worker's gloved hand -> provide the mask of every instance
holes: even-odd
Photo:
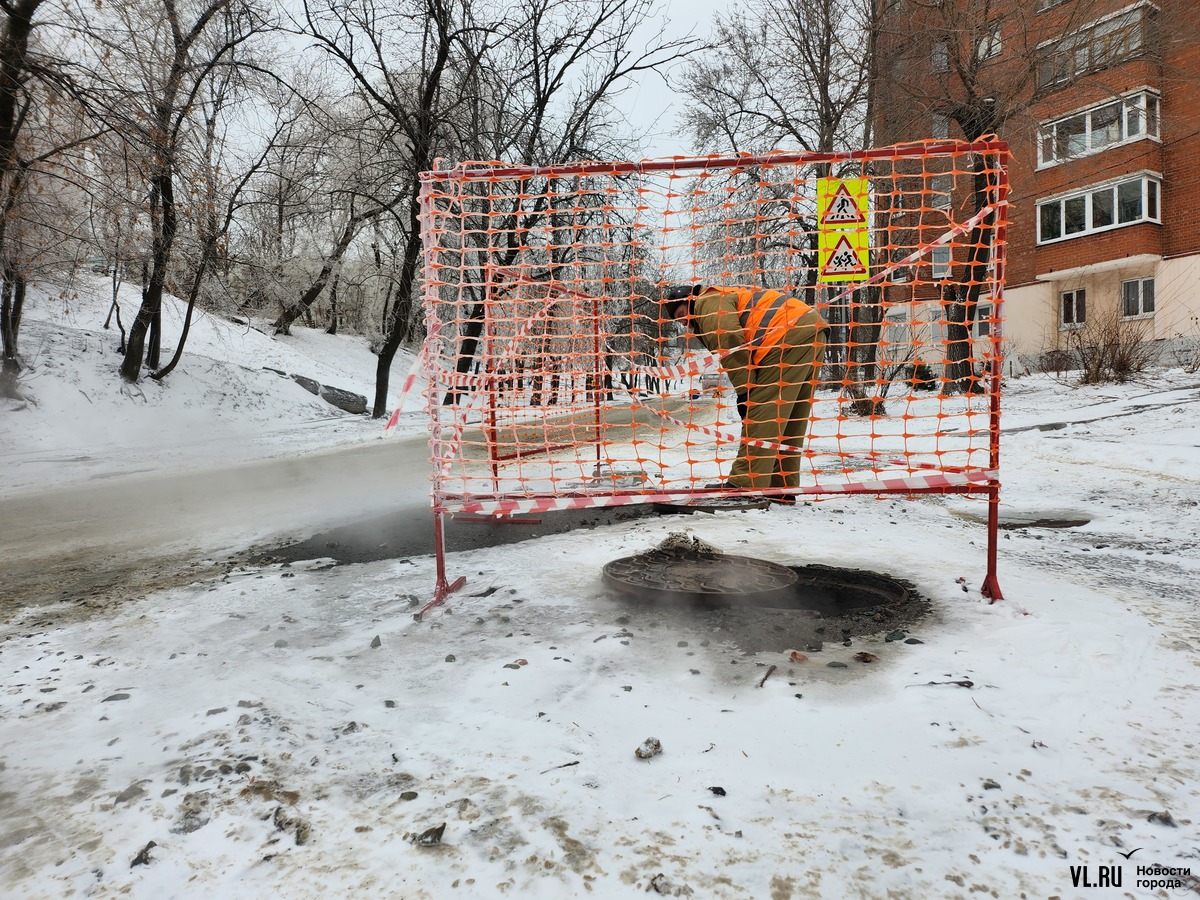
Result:
[[[737,394],[737,407],[740,419],[744,421],[746,419],[748,412],[748,394]]]

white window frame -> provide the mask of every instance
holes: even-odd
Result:
[[[1156,306],[1155,278],[1151,276],[1121,281],[1121,320],[1128,320],[1149,319],[1154,317]],[[1135,288],[1138,311],[1134,313],[1128,313],[1126,305],[1127,295],[1131,288]],[[1147,299],[1149,308],[1147,309]]]
[[[1158,7],[1147,0],[1140,1],[1096,20],[1065,36],[1048,40],[1038,46],[1035,71],[1035,89],[1040,92],[1056,90],[1087,74],[1147,55],[1154,45],[1152,30]]]
[[[990,339],[991,335],[992,327],[993,304],[989,302],[981,302],[977,303],[974,324],[975,335],[976,339]]]
[[[1081,288],[1059,292],[1059,301],[1058,318],[1060,331],[1066,331],[1082,329],[1086,324],[1086,316],[1087,306],[1086,289]],[[1067,322],[1068,300],[1070,304],[1071,320]]]
[[[1116,147],[1142,140],[1160,141],[1161,97],[1157,91],[1144,87],[1108,101],[1079,109],[1039,124],[1037,146],[1039,169],[1052,167],[1068,161],[1092,155]],[[1118,116],[1120,135],[1115,141],[1103,142],[1103,131],[1096,127],[1099,114],[1119,104]],[[1082,148],[1079,152],[1062,152],[1060,145],[1065,143],[1068,123],[1083,119]]]
[[[951,248],[945,245],[933,247],[930,252],[930,259],[931,277],[934,282],[939,282],[950,277],[953,261]]]
[[[1046,245],[1140,224],[1161,224],[1162,178],[1158,173],[1141,172],[1089,186],[1085,189],[1038,200],[1035,210],[1038,246]],[[1128,197],[1128,185],[1140,183],[1140,213],[1138,217],[1120,221],[1120,207],[1123,186]],[[1051,236],[1044,235],[1044,208],[1058,207],[1058,234]],[[1083,227],[1066,234],[1068,216],[1082,213]],[[1110,194],[1112,207],[1107,210],[1113,221],[1096,225],[1096,221],[1103,218],[1106,211],[1100,200],[1103,194]]]
[[[941,74],[948,73],[950,69],[949,54],[949,41],[942,39],[936,39],[931,43],[930,60],[930,71],[935,74]]]
[[[938,140],[948,139],[950,134],[950,120],[949,116],[939,113],[933,113],[931,117],[931,137]]]
[[[983,62],[994,58],[1000,54],[1002,48],[1001,37],[1001,23],[999,19],[987,24],[985,33],[981,34],[980,39],[975,49],[975,58],[977,62]]]
[[[931,192],[930,207],[936,209],[947,209],[951,206],[954,183],[954,175],[949,173],[931,175],[929,188]]]

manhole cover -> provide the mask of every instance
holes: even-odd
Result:
[[[812,611],[828,616],[858,613],[864,610],[895,609],[909,602],[909,590],[902,582],[877,573],[817,565],[790,568],[764,560],[695,550],[684,547],[672,547],[614,560],[603,567],[603,579],[611,589],[636,599],[682,603],[711,608],[757,608]]]
[[[612,561],[604,566],[603,579],[608,586],[621,593],[648,600],[689,602],[707,606],[754,605],[765,606],[784,605],[798,580],[798,574],[790,568],[763,560],[737,556],[662,549]]]

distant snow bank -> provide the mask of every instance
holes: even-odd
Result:
[[[114,321],[106,331],[103,326],[110,308],[111,286],[103,277],[78,277],[69,288],[38,284],[28,290],[19,341],[25,367],[19,383],[28,403],[5,401],[0,408],[0,460],[9,475],[0,486],[1,495],[47,486],[163,469],[211,468],[382,438],[384,421],[342,412],[275,370],[366,396],[369,408],[373,400],[377,360],[364,337],[293,326],[291,336],[272,336],[266,321],[253,327],[196,310],[179,366],[160,383],[144,375],[137,385],[125,384],[118,375],[120,334]],[[174,296],[164,297],[164,363],[173,354],[187,304]],[[405,401],[400,435],[424,431],[420,385]],[[400,402],[399,391],[415,355],[402,349],[392,364],[388,412]],[[126,330],[140,304],[140,287],[126,284],[118,295]]]

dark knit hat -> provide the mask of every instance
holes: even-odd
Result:
[[[665,286],[662,293],[661,305],[669,317],[673,318],[680,303],[688,302],[702,291],[702,286],[698,284],[677,284]]]

